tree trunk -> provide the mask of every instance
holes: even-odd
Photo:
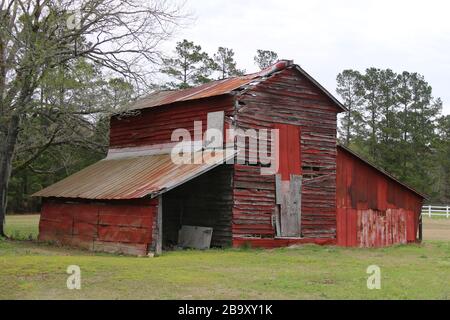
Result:
[[[7,197],[9,181],[11,176],[12,168],[12,161],[19,131],[20,119],[20,115],[14,114],[11,118],[9,123],[7,135],[5,141],[2,142],[0,146],[1,153],[0,154],[0,236],[5,237],[4,229],[4,225],[7,205]]]
[[[371,154],[373,159],[375,160],[376,154],[376,116],[374,108],[372,111],[371,120]]]
[[[351,120],[352,122],[351,115],[351,107],[349,104],[347,114],[347,120],[346,137],[346,146],[348,147],[350,144],[350,136]]]

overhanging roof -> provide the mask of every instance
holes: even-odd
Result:
[[[94,164],[34,194],[37,197],[49,197],[110,200],[119,199],[135,199],[149,196],[154,197],[170,190],[216,167],[235,155],[234,152],[217,151],[213,156],[209,153],[197,152],[193,154],[193,164],[175,164],[172,160],[170,154],[164,154],[133,157],[127,157],[115,159],[105,159]],[[198,162],[202,164],[194,164]]]
[[[127,108],[129,110],[137,110],[159,106],[185,101],[195,100],[229,94],[237,90],[241,90],[252,83],[256,84],[267,79],[273,75],[288,68],[294,68],[311,82],[334,102],[338,108],[343,111],[347,110],[345,106],[310,75],[299,66],[288,60],[282,60],[269,67],[257,73],[249,74],[243,76],[214,81],[192,88],[182,90],[170,91],[158,91],[140,99]]]

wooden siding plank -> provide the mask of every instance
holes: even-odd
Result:
[[[167,143],[171,142],[171,136],[173,131],[181,128],[186,129],[191,133],[191,137],[194,138],[194,121],[202,121],[202,134],[207,128],[207,114],[213,112],[224,111],[227,116],[232,115],[234,106],[234,100],[232,96],[221,96],[195,101],[191,101],[142,110],[134,112],[129,116],[123,115],[116,116],[111,118],[110,127],[110,148],[116,148],[146,146]]]

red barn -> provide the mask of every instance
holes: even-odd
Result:
[[[416,241],[423,196],[344,148],[338,147],[336,138],[337,114],[345,110],[344,106],[299,66],[289,61],[282,61],[258,73],[213,82],[186,90],[157,92],[135,103],[129,112],[111,117],[110,148],[105,159],[35,194],[43,199],[38,239],[97,250],[142,255],[178,244],[181,226],[194,226],[212,228],[211,245],[223,247],[249,244],[255,247],[277,247],[300,243],[332,244],[369,247]],[[186,161],[174,161],[174,154]]]

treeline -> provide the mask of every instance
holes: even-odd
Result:
[[[211,56],[207,52],[203,51],[201,46],[187,40],[184,40],[177,43],[173,56],[168,58],[163,58],[161,72],[170,78],[169,81],[161,85],[161,88],[170,89],[183,89],[203,84],[215,80],[219,80],[231,77],[244,75],[246,71],[237,67],[234,50],[226,47],[219,47],[215,53]],[[257,50],[254,60],[255,63],[261,70],[266,68],[278,60],[278,56],[275,52],[268,50]]]
[[[432,88],[421,74],[408,72],[396,73],[389,69],[384,69],[369,68],[362,73],[354,70],[345,70],[337,76],[337,91],[348,110],[340,119],[339,134],[340,142],[363,155],[380,167],[391,173],[399,179],[429,196],[429,202],[436,203],[450,203],[450,116],[442,116],[442,101],[432,96]]]

